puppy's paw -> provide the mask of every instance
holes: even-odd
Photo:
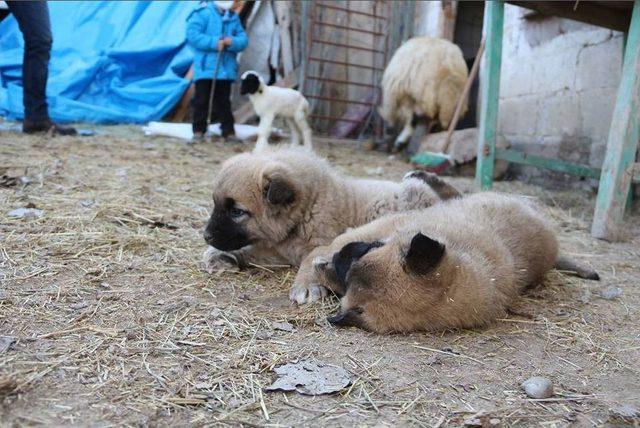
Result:
[[[233,254],[228,252],[224,252],[210,246],[203,254],[203,267],[205,271],[211,274],[220,270],[236,271],[240,270],[237,257]]]
[[[410,179],[416,179],[421,181],[428,185],[438,196],[440,199],[445,200],[454,198],[458,198],[462,196],[460,192],[456,188],[449,184],[436,174],[430,172],[419,170],[414,170],[405,174],[402,181],[406,181]]]
[[[300,305],[307,303],[313,303],[320,300],[324,298],[328,295],[328,290],[321,285],[316,283],[311,284],[294,284],[290,290],[289,295],[291,301]]]

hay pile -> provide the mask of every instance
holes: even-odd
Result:
[[[0,396],[0,424],[132,424],[329,425],[379,424],[458,425],[474,418],[484,423],[565,425],[572,422],[601,424],[613,417],[610,408],[622,403],[637,404],[640,349],[637,333],[640,297],[637,286],[638,238],[626,244],[609,244],[591,239],[586,232],[592,201],[582,195],[547,192],[545,199],[562,228],[561,241],[569,253],[581,257],[604,273],[602,284],[551,274],[546,286],[526,295],[513,315],[487,330],[425,334],[378,336],[355,330],[335,330],[325,320],[338,306],[333,300],[308,308],[291,308],[286,295],[295,271],[270,266],[248,272],[207,275],[198,268],[203,246],[201,231],[209,212],[209,186],[218,163],[240,149],[209,144],[192,148],[168,139],[146,139],[133,127],[104,128],[108,134],[89,138],[36,138],[0,133],[0,174],[16,177],[15,184],[0,188]],[[345,368],[353,381],[341,394],[313,397],[263,390],[275,380],[274,366],[309,357]],[[363,176],[369,171],[398,180],[408,167],[381,154],[363,153],[352,147],[321,147],[343,169]],[[527,400],[518,385],[534,373],[552,378],[558,393],[546,401]],[[41,217],[8,218],[7,211],[27,207],[43,211]],[[625,294],[611,301],[598,298],[600,290],[612,285],[622,288]],[[542,193],[537,189],[503,182],[500,187],[523,193]],[[461,179],[453,181],[464,189],[471,189],[471,182]],[[629,228],[638,231],[637,214]]]

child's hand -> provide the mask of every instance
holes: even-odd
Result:
[[[231,38],[227,37],[225,38],[221,38],[218,42],[218,46],[217,44],[218,51],[221,51],[225,49],[226,47],[231,45],[233,43],[232,42]]]

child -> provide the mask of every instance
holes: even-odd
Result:
[[[230,101],[231,85],[237,77],[238,67],[236,55],[247,47],[248,40],[237,13],[233,11],[237,6],[237,1],[225,1],[202,2],[199,8],[193,11],[187,19],[187,42],[195,52],[194,65],[195,95],[192,103],[193,111],[193,125],[194,141],[203,141],[207,130],[209,108],[212,108],[212,117],[220,122],[223,140],[237,140],[234,131],[234,119],[232,114]],[[216,79],[212,103],[210,107],[211,93],[214,75]]]

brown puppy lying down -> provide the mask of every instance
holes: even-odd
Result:
[[[558,243],[552,226],[538,211],[532,202],[518,197],[485,192],[439,204],[424,210],[390,215],[340,235],[330,246],[314,251],[316,280],[341,297],[341,312],[328,320],[339,326],[355,326],[380,333],[484,326],[502,316],[524,288],[539,283],[558,260]],[[597,280],[596,272],[582,269],[579,273]],[[562,267],[576,267],[569,261],[561,259]]]
[[[213,192],[214,208],[204,233],[205,240],[211,247],[203,254],[205,269],[210,272],[223,268],[237,268],[253,264],[280,263],[299,265],[312,250],[321,245],[328,245],[337,236],[349,228],[359,226],[389,213],[427,207],[447,198],[460,196],[457,191],[436,176],[418,171],[408,173],[401,182],[352,178],[341,174],[320,157],[305,149],[269,147],[257,153],[247,153],[235,156],[225,161],[215,179]],[[326,289],[314,283],[306,283],[296,280],[290,294],[291,298],[298,303],[312,302],[326,295]]]

